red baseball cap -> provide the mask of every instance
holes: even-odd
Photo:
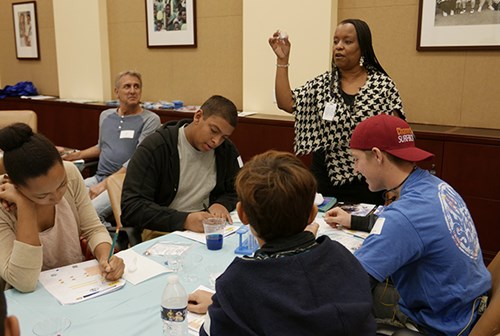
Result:
[[[358,124],[353,133],[351,138],[350,145],[350,149],[366,150],[370,150],[375,147],[403,160],[413,162],[417,162],[432,158],[434,154],[415,147],[415,137],[413,132],[409,125],[402,119],[397,117],[385,114],[381,114],[369,118]]]

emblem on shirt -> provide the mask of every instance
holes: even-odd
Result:
[[[471,216],[463,200],[462,199],[451,186],[443,182],[438,187],[438,191],[442,209],[445,220],[450,233],[456,245],[461,251],[472,259],[477,259],[480,249],[476,230]]]

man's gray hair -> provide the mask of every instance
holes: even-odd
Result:
[[[132,70],[125,70],[127,71],[120,72],[117,76],[115,80],[115,88],[118,89],[120,84],[120,79],[125,76],[132,76],[137,78],[142,88],[142,76],[139,72]]]

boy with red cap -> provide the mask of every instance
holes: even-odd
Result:
[[[425,333],[435,335],[467,335],[477,319],[483,297],[491,287],[491,277],[484,264],[476,230],[470,214],[462,198],[452,187],[427,171],[417,167],[415,163],[430,158],[432,154],[416,147],[414,135],[409,125],[402,119],[387,115],[378,115],[362,121],[353,132],[350,145],[355,161],[355,169],[365,177],[371,191],[389,190],[395,192],[395,201],[386,207],[375,223],[370,234],[355,255],[369,275],[373,288],[390,277],[400,296],[394,314],[404,326],[408,321]]]

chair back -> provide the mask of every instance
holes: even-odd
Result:
[[[0,110],[0,128],[2,128],[13,123],[20,122],[24,123],[28,125],[32,128],[34,132],[37,132],[37,116],[35,112],[30,110]]]
[[[491,336],[500,335],[500,251],[495,257],[488,267],[492,277],[492,288],[488,306],[483,314],[473,328],[469,336]]]
[[[128,244],[124,244],[127,245],[134,246],[142,241],[141,232],[137,228],[133,227],[123,227],[121,223],[121,197],[123,185],[126,174],[124,173],[117,173],[110,175],[107,179],[107,189],[112,209],[116,224],[116,227],[120,227],[120,234],[124,232],[127,236]],[[128,248],[123,246],[122,246],[122,248]]]
[[[121,214],[121,196],[123,184],[125,176],[125,173],[117,173],[110,175],[107,179],[107,188],[112,209],[116,224],[117,227],[122,228],[121,219],[120,220]]]
[[[37,132],[37,116],[35,112],[30,110],[0,110],[0,128],[4,127],[17,122],[21,122],[27,124],[32,128],[34,132]],[[5,174],[5,169],[3,163],[3,153],[0,153],[0,174]]]

